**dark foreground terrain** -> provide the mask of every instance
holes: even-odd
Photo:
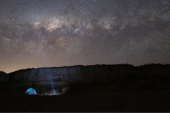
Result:
[[[3,72],[0,72],[0,111],[3,112],[17,111],[24,112],[40,112],[44,111],[49,112],[58,112],[56,111],[65,112],[67,111],[72,112],[80,111],[78,112],[110,112],[119,112],[117,111],[126,112],[134,112],[132,111],[141,112],[170,112],[170,65],[154,64],[140,66],[136,67],[132,65],[105,65],[83,66],[62,67],[54,68],[31,69],[21,70],[7,74]],[[38,94],[46,94],[52,90],[51,81],[53,81],[54,89],[59,92],[65,93],[64,95],[52,96],[33,95],[29,96],[23,93],[29,88],[34,88]],[[49,74],[52,77],[49,80]]]
[[[169,112],[170,110],[170,91],[143,91],[125,90],[117,91],[114,89],[107,89],[95,88],[97,89],[92,89],[85,91],[73,92],[75,93],[61,95],[57,96],[51,96],[29,95],[31,96],[20,94],[1,94],[0,97],[0,111],[3,112],[10,112],[14,111],[27,112],[40,112],[44,111],[48,112],[53,111],[51,112],[56,112],[60,111],[65,112],[77,112],[75,111],[84,112],[111,112],[109,111],[116,112],[120,111],[125,112],[129,111],[131,112],[135,111],[142,112],[150,111],[155,112]]]

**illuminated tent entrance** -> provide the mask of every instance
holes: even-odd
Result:
[[[30,89],[27,89],[25,93],[28,95],[36,95],[37,94],[35,90],[32,88],[28,88]]]

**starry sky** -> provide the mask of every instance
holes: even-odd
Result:
[[[170,0],[0,0],[0,70],[8,73],[16,70],[29,68],[50,67],[70,66],[77,65],[113,64],[131,64],[136,66],[146,64],[153,63],[170,64]]]

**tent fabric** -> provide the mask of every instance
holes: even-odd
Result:
[[[30,89],[27,89],[25,93],[29,95],[33,95],[37,94],[35,90],[32,88],[28,88]]]

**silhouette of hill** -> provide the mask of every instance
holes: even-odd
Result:
[[[59,111],[64,112],[68,111],[73,112],[77,111],[104,112],[112,111],[119,112],[126,111],[124,112],[131,111],[140,112],[144,111],[161,112],[159,111],[170,112],[170,82],[170,65],[154,64],[150,64],[139,66],[135,66],[127,64],[109,65],[97,65],[82,66],[80,65],[76,66],[58,67],[31,69],[24,69],[20,70],[7,74],[3,72],[0,72],[0,91],[1,89],[0,98],[1,102],[0,111],[18,111],[24,112],[34,111],[32,112],[39,111],[37,112],[46,111]],[[52,82],[55,90],[66,92],[65,94],[56,96],[49,96],[41,95],[29,96],[23,94],[27,89],[31,87],[35,89],[38,94],[43,94],[52,90]]]
[[[73,66],[58,67],[40,68],[34,69],[36,68],[34,68],[18,70],[14,72],[7,74],[6,74],[2,72],[0,74],[0,78],[1,84],[5,84],[6,85],[1,85],[1,89],[7,89],[10,91],[18,92],[22,92],[26,90],[27,88],[32,87],[38,90],[40,94],[53,89],[52,88],[51,85],[53,84],[55,90],[59,90],[60,91],[65,87],[69,87],[72,89],[83,90],[88,89],[94,87],[107,87],[114,86],[115,90],[126,89],[130,88],[131,89],[153,90],[160,89],[168,89],[170,85],[170,65],[168,64],[165,65],[161,64],[148,64],[140,66],[135,66],[128,64],[106,65],[102,64],[102,65],[98,64],[97,65],[93,65],[83,66],[81,65]],[[6,77],[4,80],[4,76]]]

